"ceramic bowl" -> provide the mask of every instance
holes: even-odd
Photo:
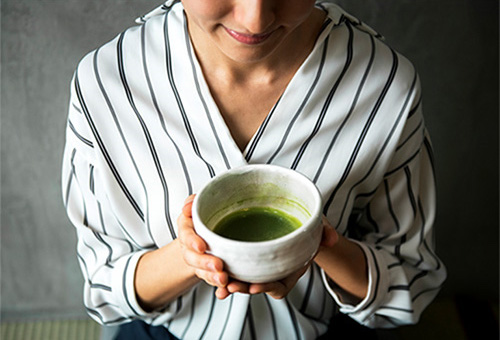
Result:
[[[249,165],[235,168],[213,178],[195,197],[192,213],[195,230],[208,244],[208,252],[222,259],[229,275],[239,280],[254,283],[272,282],[283,278],[300,269],[314,257],[318,249],[322,234],[321,218],[322,200],[318,189],[307,177],[293,170],[273,165]],[[257,242],[236,241],[216,234],[212,230],[222,218],[235,211],[250,207],[261,207],[263,206],[278,209],[299,219],[302,224],[296,230],[277,239]]]

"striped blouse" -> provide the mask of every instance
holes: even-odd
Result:
[[[369,327],[390,327],[417,322],[422,311],[437,294],[446,276],[445,268],[434,252],[433,222],[435,213],[435,186],[431,145],[424,125],[418,75],[410,62],[386,45],[374,31],[332,3],[318,4],[328,15],[314,47],[243,152],[236,145],[213,99],[193,50],[187,30],[182,4],[169,1],[134,26],[82,59],[73,77],[62,173],[63,200],[69,217],[77,232],[77,255],[85,281],[83,299],[88,314],[102,324],[113,325],[139,319],[154,325],[163,325],[181,339],[313,339],[326,332],[331,315],[340,312]],[[368,266],[369,286],[367,297],[353,305],[316,264],[310,268],[284,300],[275,300],[264,294],[250,296],[236,293],[224,300],[216,299],[213,287],[202,282],[173,302],[154,312],[143,311],[136,299],[133,280],[136,264],[141,255],[171,242],[177,235],[176,221],[186,197],[196,192],[215,175],[249,163],[269,163],[291,168],[307,176],[318,186],[324,201],[323,212],[338,232],[359,243],[365,254]]]

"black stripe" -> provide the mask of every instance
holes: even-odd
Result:
[[[184,29],[186,46],[190,61],[193,73],[193,77],[198,95],[203,106],[208,120],[213,134],[217,142],[217,145],[221,154],[227,169],[230,169],[231,167],[220,140],[216,130],[211,116],[204,98],[202,94],[196,71],[194,60],[190,46],[189,38],[189,34],[187,28],[187,20],[184,25]]]
[[[328,45],[329,37],[327,37],[323,43],[323,47],[321,59],[316,72],[315,78],[304,99],[294,115],[287,128],[284,134],[278,147],[272,156],[268,159],[267,164],[271,164],[277,155],[282,149],[296,121],[299,116],[302,112],[304,107],[309,100],[312,93],[315,89],[321,75],[324,66]]]
[[[233,305],[234,295],[235,294],[231,294],[230,299],[230,303],[228,309],[228,311],[226,315],[226,319],[220,335],[219,338],[220,339],[222,339],[224,334],[229,320],[231,315]]]
[[[215,293],[217,289],[217,287],[213,287],[213,291],[211,305],[209,314],[208,319],[204,328],[199,338],[200,340],[204,337],[207,330],[210,324],[212,318],[215,305],[216,296]]]
[[[96,202],[98,207],[99,217],[103,234],[106,235],[107,235],[107,233],[103,217],[102,209],[101,205],[102,204],[98,201]]]
[[[400,229],[400,225],[397,217],[394,211],[392,204],[390,193],[389,185],[387,180],[384,180],[384,184],[385,192],[386,199],[389,211],[390,214],[395,224],[397,232],[398,230],[398,233]]]
[[[84,241],[86,240],[82,240],[83,244],[89,249],[90,249],[94,256],[95,261],[97,262],[98,258],[97,259],[97,255],[95,251],[89,244]]]
[[[78,249],[77,252],[77,257],[81,262],[81,266],[83,266],[82,275],[83,273],[84,278],[87,282],[88,284],[92,283],[90,281],[90,276],[86,262],[83,257],[79,254]]]
[[[103,284],[95,283],[90,283],[90,288],[98,289],[107,291],[111,292],[112,291],[111,287]]]
[[[287,308],[289,312],[290,318],[295,332],[296,338],[297,339],[302,339],[301,332],[300,334],[300,329],[295,312],[287,297],[284,298]]]
[[[245,159],[248,163],[249,162],[256,148],[257,144],[260,140],[272,116],[282,97],[283,96],[280,96],[268,115],[266,117],[262,124],[260,126],[254,137],[250,146],[249,146],[247,154],[245,155]]]
[[[67,209],[67,203],[68,205],[70,191],[72,184],[73,178],[75,175],[75,171],[73,161],[74,158],[76,153],[76,149],[74,148],[72,151],[71,159],[70,164],[71,162],[71,169],[68,180],[66,184],[65,202],[64,202]]]
[[[328,301],[332,302],[332,298],[330,294],[327,291],[325,287],[324,286],[322,290],[321,288],[321,293],[322,295],[320,300],[321,302],[321,307],[319,310],[319,316],[314,318],[313,319],[319,322],[328,324],[321,320],[325,320],[326,306],[327,299],[329,300]],[[317,272],[317,276],[321,277],[321,270],[319,266],[314,263],[312,265]]]
[[[427,275],[428,273],[428,271],[421,271],[421,272],[414,276],[407,285],[397,285],[389,286],[388,288],[388,292],[394,290],[404,290],[409,291],[412,285],[419,279]]]
[[[93,195],[94,194],[95,196],[95,189],[94,172],[94,166],[95,165],[91,164],[89,166],[89,188]]]
[[[441,265],[441,261],[439,259],[434,253],[434,252],[429,246],[426,240],[424,240],[423,244],[428,251],[431,256],[436,262],[436,267],[435,269],[436,271],[440,269]]]
[[[405,173],[407,181],[407,187],[409,199],[412,207],[414,218],[416,215],[416,210],[417,210],[415,198],[412,187],[411,171],[410,170],[408,167],[405,167]]]
[[[161,165],[155,146],[146,124],[145,123],[135,104],[131,90],[127,81],[124,68],[123,51],[123,45],[124,33],[122,33],[118,41],[117,48],[117,60],[119,68],[120,76],[124,90],[125,90],[129,103],[133,110],[142,128],[145,137],[159,177],[162,185],[164,196],[164,205],[165,217],[170,233],[172,239],[176,239],[176,235],[171,217],[170,218],[169,201],[169,194],[168,187]],[[151,239],[154,241],[154,239],[148,222],[148,231]]]
[[[250,300],[248,305],[247,314],[247,318],[249,329],[251,339],[257,339],[256,334],[254,319],[253,318],[251,304],[252,296],[250,296]]]
[[[272,323],[274,339],[278,339],[277,325],[274,313],[271,305],[269,301],[269,296],[266,294],[264,294],[264,298],[266,302],[271,318],[271,323]]]
[[[100,321],[103,325],[111,325],[117,323],[123,323],[124,321],[131,320],[131,318],[125,317],[118,317],[118,318],[106,321],[104,319],[101,314],[97,311],[88,307],[86,307],[86,311],[90,314],[95,315]]]
[[[420,213],[421,219],[422,221],[420,231],[420,236],[419,245],[423,244],[424,240],[424,235],[425,229],[426,219],[421,202],[420,198],[418,198],[418,209]],[[424,260],[422,255],[420,252],[420,247],[417,249],[420,260],[413,266],[418,267]]]
[[[399,243],[395,248],[395,252],[394,253],[396,257],[400,258],[401,256],[401,247],[406,241],[407,235],[405,234],[401,236]]]
[[[442,286],[437,286],[439,287],[436,287],[425,289],[418,293],[414,295],[411,301],[413,302],[419,298],[421,296],[426,293],[436,291],[441,290]]]
[[[410,109],[410,111],[408,115],[408,118],[410,118],[417,110],[420,106],[422,101],[422,97],[420,97],[417,102],[415,106],[414,107]]]
[[[130,250],[130,252],[134,252],[135,251],[134,247],[131,242],[133,242],[136,247],[140,249],[152,249],[156,246],[152,245],[149,246],[145,247],[144,247],[137,243],[135,239],[132,237],[128,231],[119,220],[116,220],[118,224],[120,229],[124,234],[126,237],[125,241],[126,241],[129,246]]]
[[[362,90],[364,87],[367,78],[373,64],[374,59],[375,55],[375,42],[373,36],[369,35],[371,43],[371,53],[370,58],[364,73],[361,81],[356,92],[355,96],[348,113],[339,127],[335,133],[334,137],[332,139],[318,168],[313,180],[316,183],[321,173],[333,147],[338,137],[352,114],[353,113],[357,103]]]
[[[146,24],[144,24],[141,33],[142,44],[141,45],[142,49],[143,61],[143,66],[145,75],[152,101],[163,129],[163,130],[174,147],[178,156],[180,162],[185,176],[187,187],[188,194],[191,195],[193,192],[191,181],[185,161],[183,156],[178,146],[173,139],[167,130],[167,129],[163,115],[158,105],[156,97],[150,78],[146,60],[145,35],[145,28]]]
[[[120,175],[117,170],[110,156],[103,143],[86,105],[81,91],[79,82],[78,71],[75,76],[75,87],[78,98],[81,106],[84,112],[84,114],[91,129],[95,139],[115,179],[119,185],[121,189],[141,220],[144,221],[144,214],[135,200],[129,191]]]
[[[368,309],[369,305],[370,307],[376,299],[377,298],[377,294],[380,281],[380,271],[378,263],[374,252],[371,247],[368,247],[375,265],[375,270],[376,278],[374,290],[374,293],[372,298],[367,304],[364,308],[366,309],[364,310]]]
[[[306,149],[315,135],[316,135],[319,130],[330,105],[333,97],[336,92],[348,69],[352,61],[353,53],[353,33],[352,28],[348,23],[346,26],[348,29],[349,36],[348,40],[346,60],[342,70],[338,78],[333,86],[330,91],[326,99],[312,132],[311,133],[301,146],[290,168],[292,169],[296,169]]]
[[[108,302],[104,302],[96,306],[93,307],[96,308],[101,308],[109,306],[114,307],[119,307],[119,306]]]
[[[370,127],[393,81],[398,67],[398,58],[395,52],[391,49],[393,60],[392,68],[380,95],[377,100],[373,109],[372,110],[354,149],[352,154],[341,178],[338,184],[328,199],[324,207],[323,213],[326,215],[329,207],[331,204],[336,194],[340,188],[346,180],[351,170]],[[339,219],[339,223],[341,222]],[[398,119],[399,122],[399,116]]]
[[[395,267],[400,266],[405,262],[403,259],[399,259],[398,261],[387,266],[388,269],[391,269]]]
[[[414,159],[420,154],[421,150],[422,149],[419,149],[410,156],[404,163],[389,171],[384,174],[384,177],[388,177],[397,172],[401,169],[405,167]]]
[[[330,24],[331,22],[332,24],[332,19],[330,18],[326,18],[328,19],[324,21],[321,28],[320,29],[317,35],[319,37],[323,32]],[[323,9],[324,11],[324,6]]]
[[[140,315],[133,307],[131,304],[131,303],[127,294],[126,283],[127,272],[132,256],[129,256],[126,262],[125,267],[123,272],[122,283],[122,288],[125,300],[128,306],[132,311],[132,312],[138,316]]]
[[[299,310],[303,315],[306,311],[307,306],[308,306],[311,293],[314,283],[314,270],[311,266],[309,269],[309,277],[308,282],[301,306]]]
[[[72,176],[75,180],[77,184],[77,185],[80,189],[79,192],[81,196],[83,207],[83,219],[82,224],[86,227],[88,227],[87,205],[85,198],[85,197],[81,190],[81,186],[79,183],[78,177],[76,172],[76,168],[74,163],[74,159],[76,155],[76,149],[73,149],[71,160],[71,167],[73,176]]]
[[[423,119],[421,119],[419,123],[415,129],[408,135],[408,137],[397,146],[396,151],[400,151],[398,150],[403,147],[415,134],[419,131],[423,124]]]
[[[93,143],[89,140],[85,138],[81,135],[78,132],[75,128],[71,121],[69,120],[68,119],[68,124],[71,130],[75,135],[78,139],[79,139],[85,144],[93,148]]]
[[[110,266],[113,267],[109,264],[112,262],[112,258],[113,250],[111,246],[106,242],[100,234],[95,231],[93,231],[93,233],[99,242],[103,244],[107,247],[109,252],[107,257],[105,265],[108,266]]]
[[[370,210],[371,205],[368,205],[367,207],[367,211],[366,216],[369,223],[373,226],[375,233],[379,233],[380,231],[377,223],[373,218],[371,212],[371,208]]]
[[[188,331],[193,320],[194,315],[195,311],[196,301],[196,295],[198,287],[195,287],[192,292],[191,307],[191,309],[189,319],[187,324],[180,338],[180,339],[184,339],[185,337],[186,332]]]
[[[170,44],[168,36],[168,20],[169,16],[166,13],[164,23],[164,40],[166,52],[166,62],[167,74],[171,88],[176,99],[177,104],[183,120],[184,125],[190,139],[193,149],[195,153],[206,165],[208,170],[211,177],[215,176],[214,170],[210,164],[202,157],[196,140],[188,119],[173,77],[173,74],[171,62],[172,62],[170,48]]]
[[[379,310],[383,309],[387,309],[399,311],[413,314],[414,312],[414,310],[412,309],[408,309],[392,306],[381,306],[380,305]]]
[[[82,110],[79,108],[73,103],[72,104],[73,108],[79,113],[82,114]]]

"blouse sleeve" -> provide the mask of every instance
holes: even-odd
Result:
[[[70,220],[76,229],[77,239],[77,256],[84,278],[84,304],[89,315],[99,323],[108,325],[122,323],[138,318],[153,320],[160,312],[146,313],[140,306],[136,299],[134,287],[134,276],[136,265],[141,255],[150,250],[135,243],[127,236],[125,227],[112,209],[101,179],[101,170],[95,161],[98,147],[86,119],[86,115],[75,89],[75,79],[73,79],[67,126],[62,168],[62,188],[63,200]],[[168,306],[163,311],[163,316],[168,315]]]
[[[432,150],[430,140],[424,125],[420,102],[417,102],[409,113],[403,130],[389,168],[370,201],[360,214],[350,219],[349,232],[348,236],[363,249],[368,266],[369,286],[367,296],[358,304],[350,304],[341,290],[322,273],[328,289],[340,307],[340,311],[348,315],[360,323],[368,327],[387,328],[417,323],[423,310],[434,299],[446,277],[446,269],[435,253],[433,225],[436,207],[436,192]]]

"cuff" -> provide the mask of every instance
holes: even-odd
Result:
[[[362,323],[372,315],[383,300],[387,290],[383,287],[387,287],[388,273],[387,265],[385,265],[385,261],[375,250],[363,243],[350,239],[359,245],[363,251],[367,262],[368,272],[368,289],[367,294],[364,299],[356,304],[350,304],[349,296],[329,278],[323,270],[321,270],[322,278],[326,288],[340,307],[340,312],[347,314]]]
[[[139,304],[136,297],[134,281],[137,264],[141,256],[147,252],[147,250],[143,250],[121,258],[115,262],[114,266],[115,274],[112,280],[112,291],[114,295],[114,300],[118,302],[122,310],[127,312],[125,313],[134,317],[142,317],[149,316],[152,314],[143,310]],[[118,274],[122,272],[122,276]]]

